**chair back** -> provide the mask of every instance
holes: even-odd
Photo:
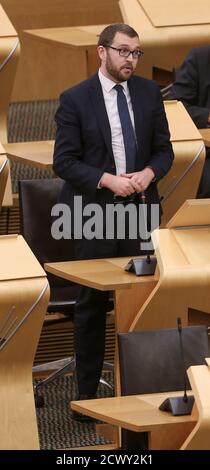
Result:
[[[45,179],[23,180],[19,181],[20,216],[21,232],[28,244],[39,261],[42,265],[47,262],[54,262],[75,260],[74,244],[72,239],[63,239],[57,240],[52,237],[51,232],[51,227],[53,220],[51,213],[52,207],[58,202],[60,193],[64,182],[59,178],[53,178],[51,179]],[[57,301],[60,300],[68,300],[70,297],[75,299],[78,288],[75,284],[58,277],[50,274],[48,277],[51,289],[51,300]]]
[[[178,329],[168,329],[122,333],[118,334],[121,386],[121,395],[128,395],[154,393],[183,390],[186,379],[187,388],[191,388],[186,374],[185,379],[183,373],[183,364]],[[196,365],[205,364],[205,358],[209,357],[210,349],[208,331],[206,325],[185,327],[182,330],[182,337],[184,364],[185,370],[192,365]],[[133,449],[138,448],[143,450],[148,449],[148,437],[147,433],[136,433],[129,431],[123,430],[122,435],[122,447],[125,449]],[[158,439],[162,437],[153,435],[152,440],[159,444]],[[179,439],[182,440],[182,436],[180,431]],[[172,429],[172,439],[174,439],[174,434]],[[179,443],[175,442],[179,449]],[[183,440],[185,439],[185,435],[183,435]]]
[[[168,329],[122,333],[118,335],[119,339],[120,370],[121,378],[121,391],[123,395],[141,394],[182,390],[184,385],[183,382],[183,364],[181,352],[179,333],[175,327],[174,329]],[[210,350],[207,326],[201,325],[182,328],[182,337],[184,364],[185,370],[192,365],[200,365],[205,364],[205,357],[209,357]],[[190,385],[186,374],[187,387],[190,388]]]

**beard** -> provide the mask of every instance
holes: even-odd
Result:
[[[118,82],[122,82],[128,80],[133,74],[135,69],[131,63],[126,63],[118,69],[108,55],[107,57],[106,64],[106,69],[108,73],[114,80]]]

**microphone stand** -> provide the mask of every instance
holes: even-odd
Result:
[[[155,269],[156,269],[157,261],[156,257],[149,254],[147,254],[146,258],[136,259],[131,259],[125,267],[125,271],[128,271],[133,272],[138,276],[154,275]],[[146,204],[146,198],[145,193],[143,190],[141,193],[141,198],[143,210],[143,222],[146,229],[147,229],[147,225]]]
[[[194,395],[187,395],[186,371],[183,346],[182,335],[182,329],[181,318],[177,318],[177,324],[179,336],[180,353],[181,357],[181,361],[183,376],[183,384],[184,392],[183,396],[177,397],[173,397],[165,399],[159,407],[160,411],[166,411],[171,412],[174,416],[189,415],[191,414],[194,401]]]

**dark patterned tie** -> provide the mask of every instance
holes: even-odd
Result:
[[[124,143],[126,159],[126,172],[129,173],[135,171],[135,165],[137,149],[136,140],[134,131],[130,116],[126,98],[125,94],[124,94],[122,85],[118,84],[114,86],[117,92],[117,103],[120,120],[121,124]]]

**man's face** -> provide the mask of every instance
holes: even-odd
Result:
[[[99,46],[98,49],[99,55],[101,59],[101,70],[104,75],[117,83],[128,80],[132,76],[137,64],[138,59],[134,59],[131,53],[128,57],[121,56],[118,51],[110,48],[109,47],[105,48],[103,46]],[[131,38],[122,33],[117,32],[112,42],[111,46],[118,49],[126,49],[130,51],[140,50],[140,43],[138,37]]]

